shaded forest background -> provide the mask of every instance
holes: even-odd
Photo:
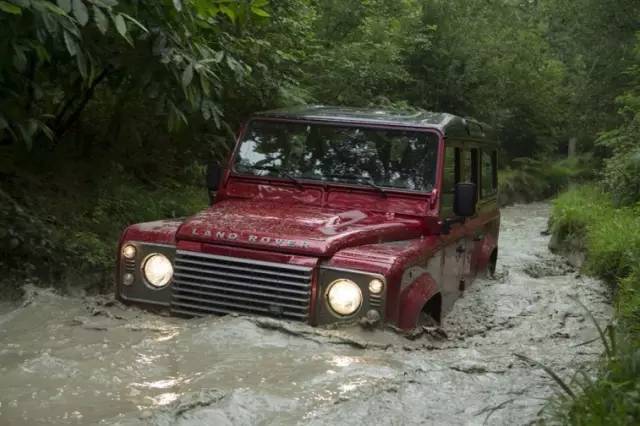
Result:
[[[192,214],[207,204],[203,181],[204,164],[212,160],[222,162],[230,151],[238,125],[254,111],[305,103],[428,109],[474,117],[494,125],[500,137],[502,165],[499,182],[502,202],[525,201],[550,197],[572,184],[555,202],[550,226],[556,251],[585,253],[583,270],[611,284],[617,324],[600,330],[605,352],[595,371],[579,369],[551,405],[556,408],[558,424],[637,424],[640,420],[640,63],[640,0],[27,0],[0,0],[0,287],[3,297],[18,296],[24,283],[44,284],[73,292],[109,290],[117,240],[122,228],[131,223]]]
[[[499,132],[502,150],[501,190],[505,201],[534,199],[551,195],[572,180],[599,178],[616,191],[617,202],[632,203],[638,201],[640,161],[638,142],[640,102],[640,1],[626,0],[295,0],[0,0],[0,273],[14,282],[35,281],[107,289],[118,232],[129,223],[190,214],[206,204],[202,181],[203,165],[210,160],[222,161],[227,155],[240,122],[254,111],[302,103],[317,103],[395,108],[421,108],[473,117],[492,124]],[[569,144],[577,146],[577,156],[566,160]]]

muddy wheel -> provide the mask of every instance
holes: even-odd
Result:
[[[438,327],[439,325],[438,321],[437,321],[427,312],[422,311],[419,315],[416,326],[416,328],[427,327]]]
[[[497,251],[494,251],[491,256],[489,264],[488,264],[486,272],[487,278],[494,279],[495,277],[496,272],[497,256]]]

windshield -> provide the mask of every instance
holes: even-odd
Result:
[[[434,133],[373,128],[300,123],[255,121],[250,124],[236,154],[234,166],[236,172],[264,177],[277,177],[347,183],[420,191],[429,191],[434,187],[437,155],[437,137]]]

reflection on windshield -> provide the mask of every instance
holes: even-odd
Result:
[[[313,124],[254,121],[249,127],[235,158],[235,170],[240,173],[269,177],[283,177],[360,184],[421,191],[430,191],[434,185],[437,153],[437,138],[435,134],[422,132]]]

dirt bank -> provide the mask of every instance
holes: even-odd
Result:
[[[497,280],[478,280],[445,321],[444,330],[409,340],[388,331],[326,330],[267,319],[229,316],[187,320],[158,316],[114,303],[110,297],[73,298],[56,295],[53,291],[29,289],[26,299],[20,305],[0,304],[0,424],[140,424],[300,424],[526,424],[534,421],[554,386],[545,374],[514,357],[519,352],[544,363],[563,376],[569,376],[578,364],[595,359],[602,350],[598,342],[582,345],[597,335],[575,298],[579,298],[602,322],[611,317],[606,286],[595,280],[577,275],[562,259],[547,252],[548,238],[540,233],[546,229],[549,205],[541,203],[504,208]]]

